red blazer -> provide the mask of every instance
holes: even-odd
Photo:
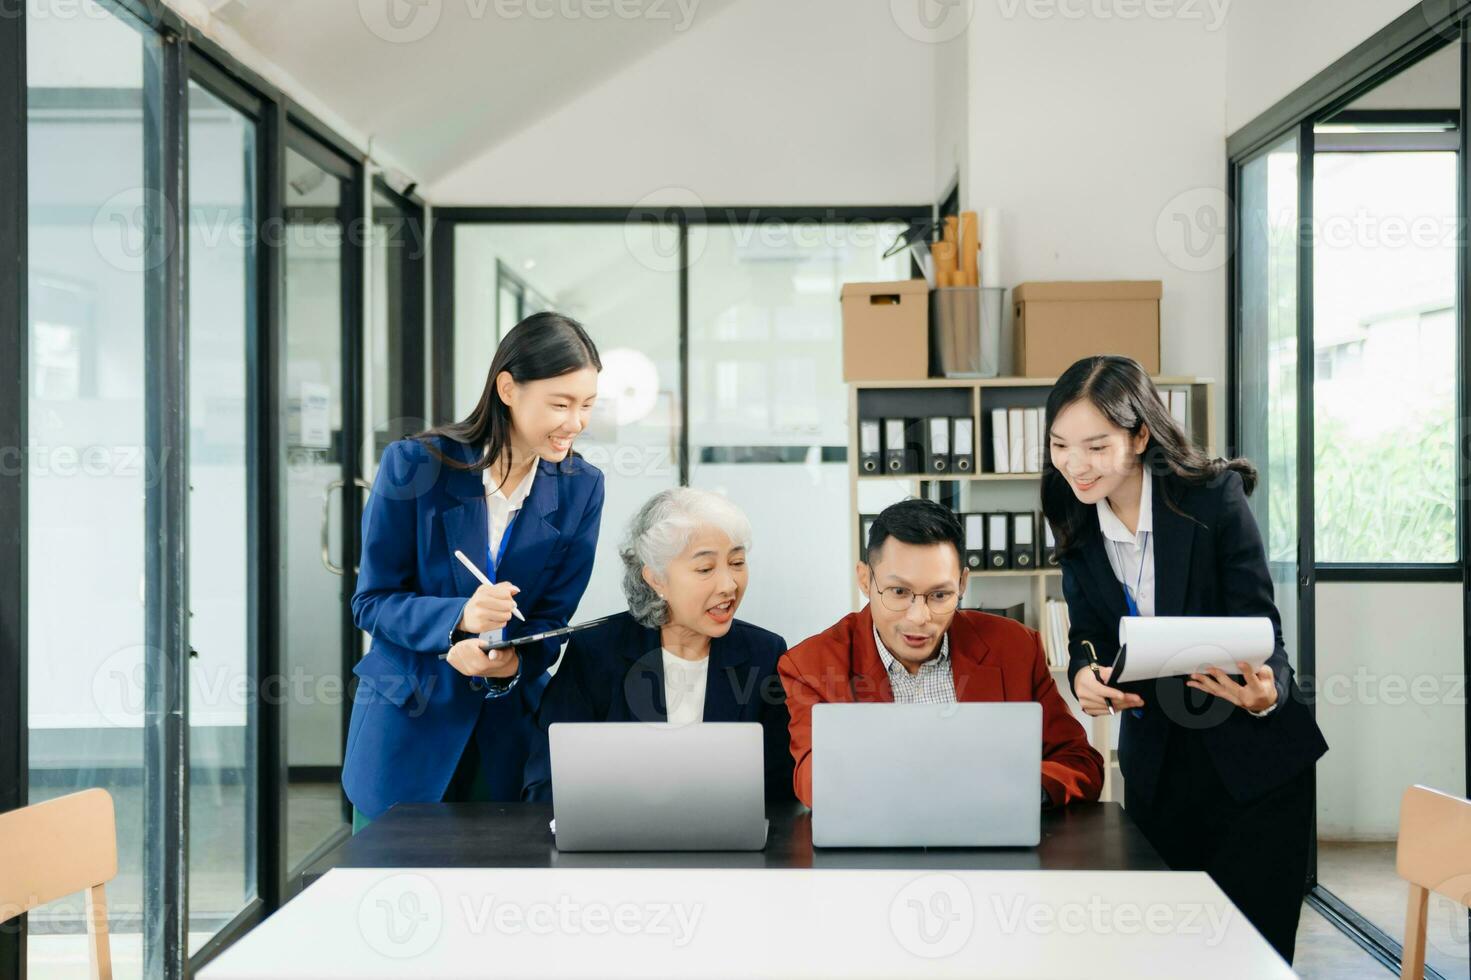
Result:
[[[1103,760],[1088,742],[1083,729],[1062,698],[1047,667],[1038,633],[1012,620],[974,611],[957,611],[949,629],[953,682],[959,702],[1035,701],[1043,705],[1042,785],[1053,805],[1098,800],[1103,783]],[[798,799],[812,806],[811,707],[818,703],[893,702],[892,688],[874,642],[872,614],[867,607],[790,649],[779,661],[777,668],[787,695],[791,752],[795,759],[794,786]]]

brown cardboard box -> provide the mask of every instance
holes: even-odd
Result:
[[[1020,284],[1013,289],[1015,321],[1016,372],[1019,376],[1056,378],[1079,359],[1098,354],[1125,355],[1138,361],[1150,375],[1160,374],[1160,301],[1163,284],[1159,281],[1101,281],[1097,282],[1037,282]]]
[[[843,334],[843,375],[845,381],[922,380],[929,377],[929,288],[924,278],[904,281],[844,284],[841,291]]]

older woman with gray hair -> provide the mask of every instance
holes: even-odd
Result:
[[[543,695],[537,719],[544,732],[554,722],[758,722],[763,725],[767,800],[793,799],[792,762],[788,740],[788,711],[775,665],[787,647],[782,637],[734,618],[748,583],[747,553],[751,546],[751,525],[742,511],[721,495],[689,488],[676,488],[657,493],[634,515],[621,550],[628,610],[573,636]],[[551,800],[549,755],[543,738],[528,763],[524,799]]]

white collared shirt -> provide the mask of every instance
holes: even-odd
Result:
[[[500,545],[513,514],[520,510],[530,493],[539,467],[535,461],[524,479],[507,496],[504,487],[496,487],[496,478],[491,467],[482,471],[482,479],[485,490],[488,524],[488,542],[491,556],[499,552]],[[494,582],[499,580],[491,569],[486,570]]]
[[[874,626],[874,642],[890,680],[895,704],[949,704],[957,701],[951,667],[948,634],[944,634],[938,654],[921,664],[917,673],[912,674],[888,650]]]
[[[1152,478],[1147,471],[1142,474],[1140,499],[1136,529],[1132,534],[1113,511],[1106,497],[1095,505],[1109,563],[1116,578],[1134,598],[1141,616],[1153,616],[1155,612],[1155,582],[1154,537],[1152,530]]]
[[[487,512],[488,556],[470,556],[478,564],[485,563],[484,570],[494,583],[501,581],[499,569],[489,566],[490,560],[499,553],[501,544],[514,514],[522,508],[531,491],[539,466],[539,460],[534,462],[528,473],[518,486],[507,496],[503,487],[497,487],[493,466],[482,471]],[[496,643],[504,637],[503,628],[480,633],[480,639]]]

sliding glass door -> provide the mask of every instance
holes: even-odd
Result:
[[[149,33],[88,3],[83,16],[28,17],[28,722],[30,803],[93,787],[114,795],[118,835],[118,878],[108,888],[115,978],[144,977],[160,938],[156,923],[144,921],[149,826],[145,765],[151,731],[146,710],[148,686],[158,683],[163,659],[147,642],[146,543],[158,532],[145,515],[150,494],[158,493],[160,459],[147,444],[147,392],[156,374],[146,359],[150,225],[158,217],[159,197],[145,192],[148,116],[159,111],[157,76],[162,45]],[[81,895],[31,913],[26,955],[30,977],[86,977],[88,948]]]

